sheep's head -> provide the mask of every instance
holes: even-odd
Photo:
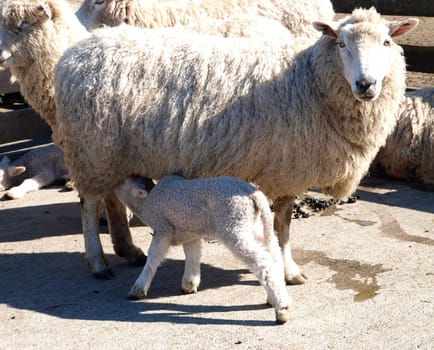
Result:
[[[9,158],[5,156],[0,162],[0,191],[3,191],[9,189],[12,185],[12,178],[17,176],[23,173],[26,169],[24,166],[17,166],[11,165],[11,163]]]
[[[130,0],[84,0],[82,4],[76,13],[77,16],[82,24],[89,30],[97,28],[103,25],[111,26],[116,26],[126,22],[128,8]]]
[[[32,58],[32,51],[37,44],[38,34],[52,17],[52,12],[50,6],[46,3],[40,0],[7,0],[0,3],[0,66],[5,67],[20,67],[30,65]]]
[[[418,19],[409,19],[398,22],[389,22],[381,18],[374,8],[368,10],[356,9],[351,16],[340,22],[325,23],[321,22],[314,22],[314,27],[325,35],[335,39],[336,45],[343,69],[343,73],[351,88],[356,99],[363,102],[372,101],[378,98],[381,94],[384,78],[389,74],[394,55],[402,53],[402,49],[393,42],[392,38],[405,34],[415,28],[418,23]]]

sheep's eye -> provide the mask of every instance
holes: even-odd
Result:
[[[346,46],[344,42],[342,41],[338,41],[337,44],[340,48],[344,48]]]
[[[105,0],[95,0],[95,5],[100,5],[104,4]]]
[[[391,44],[390,40],[386,39],[383,44],[383,45],[387,47],[391,45]]]

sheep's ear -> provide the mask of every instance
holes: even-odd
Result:
[[[327,22],[314,21],[313,24],[314,28],[319,31],[323,33],[323,35],[325,35],[329,36],[333,38],[337,38],[337,28],[338,26],[336,22],[326,23]]]
[[[44,3],[40,5],[39,6],[37,10],[38,10],[38,16],[40,19],[47,20],[52,18],[52,13],[51,9],[47,3]]]
[[[26,168],[25,166],[10,166],[12,167],[8,167],[8,174],[10,177],[14,177],[19,175],[25,172]]]
[[[415,18],[410,18],[408,19],[403,21],[395,22],[391,22],[389,25],[390,30],[389,33],[391,37],[395,37],[400,36],[409,32],[415,28],[416,28],[419,22],[419,20]]]

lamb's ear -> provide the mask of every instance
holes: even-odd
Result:
[[[389,27],[390,29],[389,34],[391,37],[395,37],[400,36],[409,32],[415,28],[416,28],[419,22],[419,20],[415,18],[409,18],[409,19],[402,21],[389,23]]]
[[[8,175],[11,177],[15,177],[25,172],[26,168],[25,166],[12,166],[8,167]]]
[[[321,32],[325,35],[329,36],[333,38],[337,38],[337,35],[338,23],[334,22],[326,23],[327,22],[315,21],[312,23],[315,29]]]

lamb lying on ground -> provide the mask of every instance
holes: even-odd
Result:
[[[183,291],[187,293],[197,292],[200,280],[201,239],[216,239],[222,242],[238,257],[247,264],[267,291],[268,301],[275,309],[277,323],[283,323],[289,320],[291,300],[287,294],[284,276],[282,256],[273,228],[273,220],[268,201],[264,195],[253,186],[238,179],[229,177],[188,180],[178,176],[165,176],[154,188],[151,180],[135,177],[131,177],[124,181],[116,190],[117,197],[144,222],[152,227],[154,234],[149,250],[146,264],[142,272],[129,292],[130,298],[142,298],[146,296],[156,271],[171,245],[183,244],[186,259],[182,285]]]
[[[87,254],[93,272],[104,275],[107,269],[95,219],[96,209],[102,199],[129,175],[136,174],[156,180],[174,172],[189,178],[233,176],[256,184],[274,203],[275,221],[283,256],[287,281],[296,283],[304,280],[290,250],[289,227],[294,197],[312,187],[319,188],[336,198],[349,197],[356,188],[378,151],[394,128],[405,89],[406,70],[401,48],[393,42],[392,38],[404,34],[416,26],[417,20],[390,22],[384,19],[373,9],[368,10],[358,9],[350,16],[338,22],[316,22],[315,27],[325,34],[311,46],[299,53],[292,43],[261,42],[244,38],[223,38],[173,32],[162,33],[125,26],[94,31],[92,35],[69,49],[56,66],[55,79],[58,128],[57,140],[64,150],[66,164],[82,199],[82,215]]]
[[[68,180],[68,173],[65,164],[62,150],[54,144],[37,148],[27,152],[12,163],[7,156],[3,158],[0,163],[0,191],[8,190],[5,194],[8,198],[15,199],[21,198],[27,193],[49,185],[59,181],[64,181]]]
[[[375,165],[379,165],[391,176],[403,179],[420,181],[429,184],[434,184],[434,88],[425,88],[406,93],[406,98],[402,104],[402,109],[396,127],[393,132],[388,138],[385,146],[381,148],[376,158]]]

